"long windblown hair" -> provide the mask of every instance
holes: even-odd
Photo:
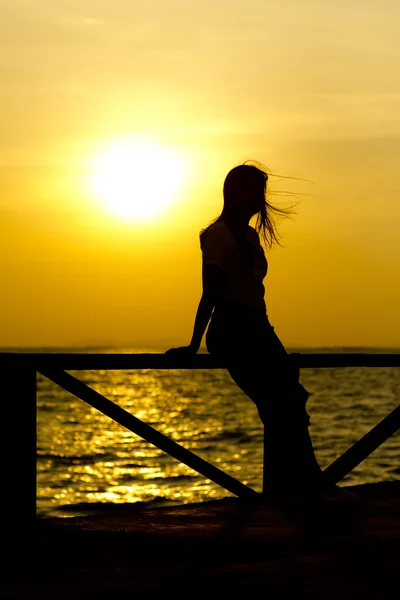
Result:
[[[255,227],[266,247],[270,250],[274,243],[281,245],[279,241],[280,235],[275,220],[276,217],[288,217],[295,212],[292,206],[285,208],[281,208],[273,205],[269,200],[267,193],[267,183],[269,178],[267,169],[263,164],[256,161],[248,161],[235,167],[228,174],[224,182],[223,191],[224,203],[222,213],[200,232],[200,243],[202,247],[203,236],[212,225],[222,220],[234,211],[237,199],[244,190],[249,187],[256,187],[263,190],[264,200],[260,205],[260,209],[258,213]]]

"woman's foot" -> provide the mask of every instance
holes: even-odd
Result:
[[[360,500],[359,496],[355,493],[347,490],[336,485],[333,485],[326,488],[323,493],[331,499],[341,504],[354,505],[359,504]]]
[[[336,485],[332,485],[330,486],[325,486],[324,489],[317,491],[304,491],[296,492],[290,496],[289,504],[299,506],[322,507],[357,507],[360,503],[360,499],[358,495],[353,492],[348,491]]]

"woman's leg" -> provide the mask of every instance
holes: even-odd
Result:
[[[308,428],[311,421],[305,407],[309,394],[299,382],[299,370],[293,360],[292,356],[288,354],[272,328],[260,343],[245,353],[241,352],[231,353],[227,360],[227,368],[233,380],[256,405],[265,429],[265,450],[264,465],[268,472],[264,478],[265,482],[269,480],[273,489],[279,488],[283,492],[298,489],[321,489],[323,485],[323,475],[316,459]]]

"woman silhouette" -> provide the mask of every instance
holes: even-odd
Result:
[[[192,339],[188,346],[167,350],[166,354],[186,356],[197,352],[207,326],[206,345],[209,352],[222,358],[233,380],[256,405],[265,430],[264,463],[264,495],[275,500],[284,500],[299,495],[316,498],[325,502],[354,502],[357,496],[335,486],[326,484],[321,470],[316,459],[308,429],[310,421],[305,405],[310,393],[299,383],[299,370],[295,362],[295,356],[287,353],[269,321],[264,298],[265,289],[263,283],[268,266],[259,238],[260,231],[268,249],[275,243],[279,243],[273,215],[285,215],[292,211],[271,206],[266,197],[268,175],[263,167],[245,163],[234,168],[227,174],[223,189],[224,204],[221,215],[200,233],[203,291],[196,315]],[[249,220],[257,214],[256,230],[249,225]]]

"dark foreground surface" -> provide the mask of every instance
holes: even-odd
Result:
[[[395,598],[399,589],[400,557],[400,481],[345,488],[357,492],[362,500],[358,510],[301,508],[281,509],[269,504],[246,503],[230,498],[211,502],[158,508],[138,508],[133,505],[103,505],[89,516],[68,518],[38,519],[36,537],[32,550],[18,555],[2,581],[0,592],[1,598],[57,599],[94,598],[98,599],[131,598],[244,598],[249,595],[259,598],[378,599]]]

